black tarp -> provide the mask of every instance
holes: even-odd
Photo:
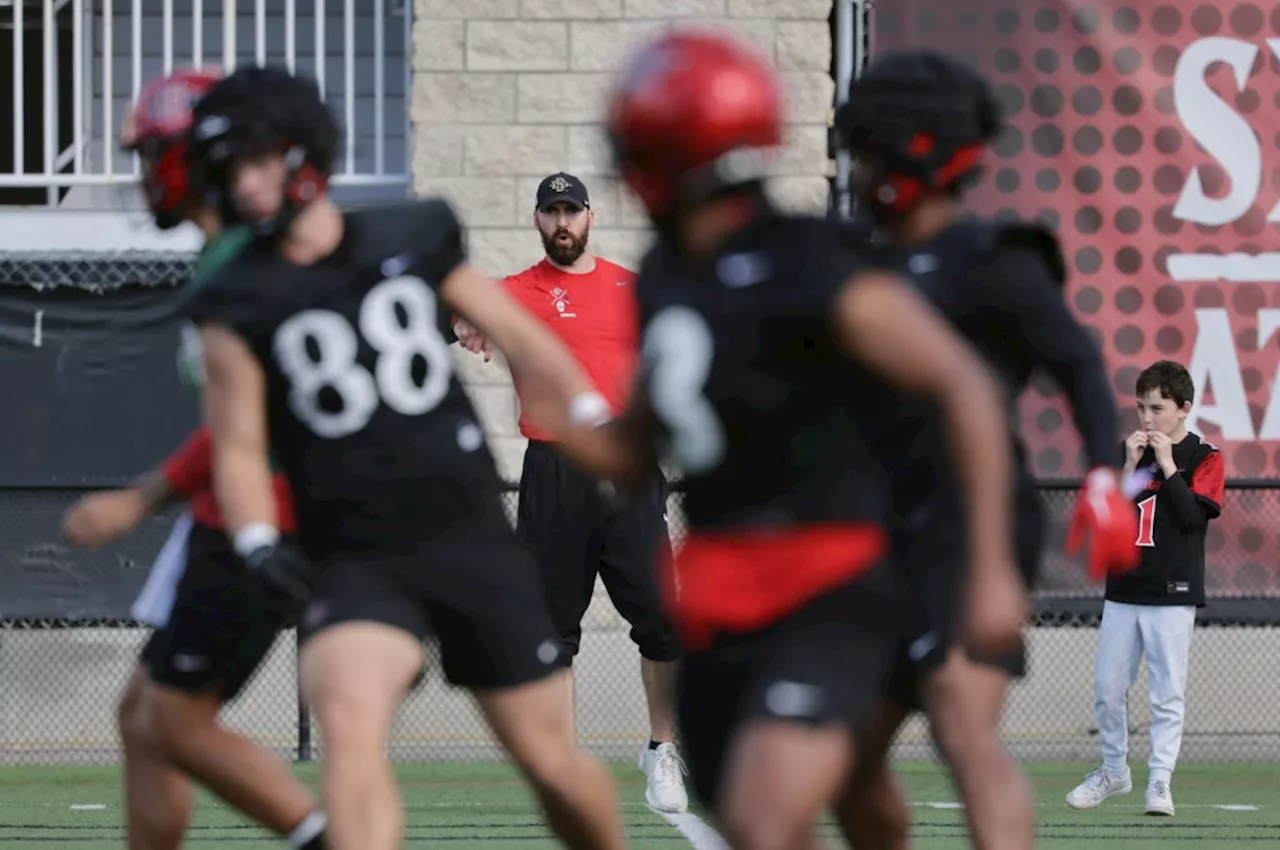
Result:
[[[174,315],[179,290],[171,287],[126,288],[100,293],[65,286],[40,292],[26,287],[0,286],[0,444],[8,448],[0,456],[0,488],[108,486],[133,479],[178,445],[198,422],[198,397],[178,379],[176,360],[179,322]]]
[[[85,490],[124,484],[151,468],[184,440],[198,422],[198,397],[179,380],[176,363],[179,330],[178,299],[192,259],[183,255],[138,255],[108,259],[68,254],[57,258],[0,256],[0,446],[0,618],[7,620],[97,620],[125,618],[155,556],[169,532],[176,510],[147,521],[135,534],[99,552],[83,552],[67,545],[61,537],[61,515]]]
[[[62,514],[83,491],[43,490],[0,490],[0,620],[96,621],[126,619],[151,565],[169,533],[177,510],[147,520],[135,533],[94,553],[70,547],[61,537]]]

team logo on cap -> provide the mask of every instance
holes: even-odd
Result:
[[[557,176],[549,184],[549,188],[556,192],[564,192],[573,185],[563,177]]]

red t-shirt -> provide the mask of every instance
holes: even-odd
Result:
[[[529,269],[501,280],[507,292],[547,325],[565,344],[617,417],[626,408],[638,358],[638,308],[634,292],[635,274],[625,268],[596,257],[594,270],[583,275],[561,271],[545,259]],[[530,440],[551,440],[550,436],[535,427],[521,414],[520,432]]]
[[[173,490],[189,501],[193,521],[206,528],[223,529],[224,523],[214,492],[212,479],[213,457],[211,435],[207,426],[202,425],[171,455],[162,463],[162,473]],[[296,528],[290,490],[283,474],[278,473],[273,476],[273,482],[278,528],[283,532],[293,532]]]

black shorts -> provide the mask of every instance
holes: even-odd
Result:
[[[551,444],[531,440],[524,457],[517,518],[517,534],[530,547],[542,573],[552,620],[563,646],[565,664],[570,664],[580,648],[582,619],[592,600],[597,574],[601,579],[617,611],[631,626],[630,636],[644,658],[662,662],[678,660],[681,649],[674,629],[663,613],[656,577],[657,558],[671,550],[666,521],[667,486],[659,473],[651,489],[619,506],[601,496],[598,481],[578,470],[556,452]]]
[[[918,679],[941,665],[955,643],[964,599],[965,551],[964,517],[956,499],[939,497],[899,523],[892,538],[895,562],[905,575],[906,625],[900,638],[898,653],[889,688],[890,699],[916,711],[923,708]],[[1020,487],[1017,498],[1015,553],[1023,579],[1029,590],[1036,584],[1044,539],[1043,505],[1034,489]],[[972,660],[1005,671],[1013,679],[1026,675],[1026,648],[998,657],[969,656]]]
[[[216,693],[224,703],[233,700],[249,682],[272,647],[280,630],[286,625],[277,614],[261,606],[258,585],[232,547],[224,532],[195,524],[188,538],[185,570],[176,590],[175,601],[167,625],[154,631],[140,655],[153,683],[192,694]]]
[[[882,695],[894,657],[897,629],[895,578],[886,565],[879,565],[860,580],[824,594],[781,622],[757,632],[720,638],[710,650],[686,653],[679,672],[678,707],[680,734],[696,794],[703,804],[714,807],[736,731],[755,720],[778,720],[808,725],[840,724],[861,735],[871,708]]]
[[[404,630],[420,640],[434,634],[439,643],[444,674],[451,684],[474,690],[513,687],[546,677],[563,666],[559,645],[549,617],[537,569],[530,555],[513,537],[504,519],[503,526],[468,540],[424,543],[409,551],[382,551],[333,557],[322,563],[313,595],[300,624],[302,642],[334,624],[362,621],[380,623]]]

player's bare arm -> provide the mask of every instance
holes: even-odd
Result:
[[[113,542],[132,531],[145,519],[179,496],[171,487],[162,470],[158,468],[145,473],[130,487],[90,494],[76,501],[65,513],[63,523],[63,534],[72,545],[88,549],[96,549]]]
[[[1060,250],[1051,236],[1032,231],[1026,236],[1005,238],[1039,239],[1035,246],[1002,251],[989,274],[982,276],[989,282],[991,303],[1009,304],[1020,335],[1037,361],[1049,371],[1069,399],[1076,428],[1082,439],[1091,467],[1114,467],[1114,442],[1119,430],[1119,417],[1105,366],[1097,344],[1071,313],[1062,294],[1063,282]]]
[[[967,498],[971,580],[970,635],[977,648],[999,651],[1017,644],[1027,608],[1026,594],[1014,563],[1010,520],[1013,481],[1011,447],[1003,397],[995,380],[970,347],[921,298],[888,273],[865,273],[850,281],[841,291],[837,305],[838,330],[855,356],[900,389],[935,401],[946,423],[958,478]]]
[[[96,549],[113,542],[136,529],[142,521],[170,504],[187,498],[188,492],[172,481],[167,471],[169,465],[189,453],[200,432],[196,433],[162,464],[144,474],[128,487],[90,494],[76,501],[64,515],[63,532],[66,539],[73,545],[88,549]]]
[[[203,392],[205,415],[212,435],[214,489],[229,533],[232,537],[247,527],[263,525],[273,527],[276,521],[269,461],[269,445],[265,405],[265,380],[260,366],[245,341],[226,326],[207,324],[200,328],[206,377]]]
[[[650,478],[659,467],[652,410],[643,378],[638,376],[633,385],[627,407],[619,418],[594,427],[582,426],[575,427],[567,440],[558,445],[558,449],[573,462],[586,471],[612,482],[624,489],[639,490],[650,483]]]

